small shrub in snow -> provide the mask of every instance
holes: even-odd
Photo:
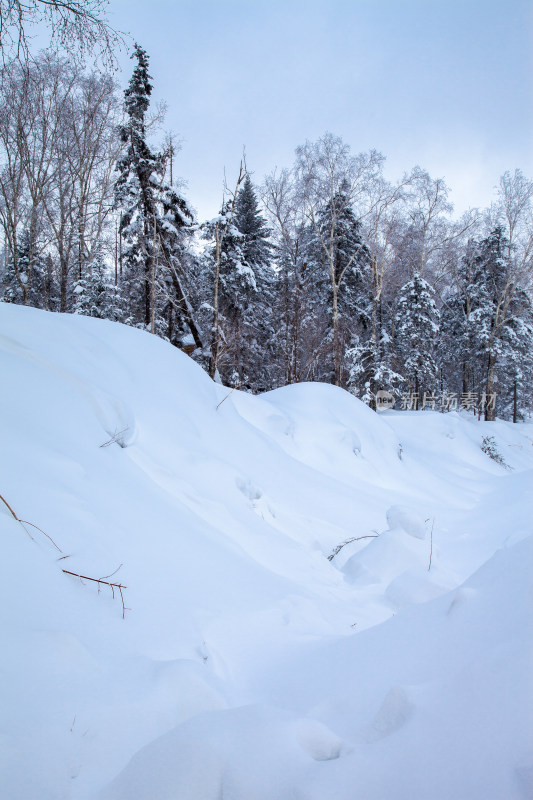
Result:
[[[117,432],[115,429],[115,431],[110,439],[100,445],[100,448],[108,447],[110,444],[117,443],[121,448],[125,448],[129,445],[126,439],[126,435],[129,431],[129,427],[125,427],[125,428]]]
[[[484,436],[482,440],[481,450],[497,463],[507,469],[511,469],[505,461],[501,455],[498,451],[497,446],[495,440],[493,436]]]

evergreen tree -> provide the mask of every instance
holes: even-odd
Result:
[[[416,407],[418,407],[418,401],[423,399],[424,393],[431,394],[436,388],[438,370],[435,355],[436,340],[439,333],[439,313],[436,306],[433,288],[416,273],[413,278],[401,288],[396,304],[395,327],[395,340],[397,349],[403,364],[403,373],[410,389],[416,396]]]
[[[224,203],[219,215],[202,226],[202,236],[210,242],[201,261],[200,281],[202,288],[202,301],[199,305],[201,318],[205,329],[211,331],[210,368],[214,377],[229,385],[240,383],[240,379],[235,370],[235,361],[232,349],[232,329],[238,319],[243,297],[249,292],[251,282],[255,289],[255,281],[252,271],[243,269],[242,236],[235,226],[233,202],[229,200]]]
[[[9,257],[7,261],[3,283],[2,301],[7,303],[24,304],[24,295],[22,283],[26,277],[26,273],[18,271],[15,265],[15,258]]]
[[[307,380],[319,380],[325,375],[329,376],[331,333],[330,328],[331,320],[327,305],[328,281],[323,269],[323,264],[317,256],[316,242],[311,228],[303,224],[293,232],[290,243],[282,240],[278,246],[274,312],[279,321],[272,342],[276,359],[279,365],[276,374],[278,384],[291,383]]]
[[[343,184],[341,188],[319,213],[317,255],[330,275],[329,288],[325,299],[332,310],[331,319],[331,341],[334,353],[335,368],[329,379],[338,385],[346,385],[345,353],[355,338],[365,344],[370,334],[371,307],[370,274],[370,253],[363,241],[361,223],[356,217],[350,203],[347,185]]]
[[[258,272],[265,267],[269,267],[272,253],[272,247],[269,241],[270,231],[260,211],[256,195],[249,174],[246,174],[242,186],[237,197],[235,212],[235,226],[242,236],[242,250],[244,262],[253,270]]]
[[[440,361],[444,386],[447,392],[466,397],[479,397],[482,391],[482,371],[471,313],[475,307],[478,290],[476,275],[476,259],[478,252],[478,244],[470,239],[463,254],[454,270],[453,283],[445,294],[443,307],[441,312]],[[474,411],[477,406],[477,401],[473,406]]]
[[[73,291],[74,297],[73,312],[102,319],[119,320],[121,316],[118,291],[106,265],[104,261],[101,246],[97,244],[94,256],[89,265],[87,275],[76,282]]]
[[[17,244],[16,253],[16,258],[10,257],[7,262],[4,283],[3,301],[11,303],[24,304],[36,307],[47,307],[45,302],[46,298],[47,265],[45,259],[38,253],[36,244],[32,242],[30,232],[25,230]]]
[[[514,271],[510,254],[509,242],[501,226],[497,226],[488,236],[479,243],[475,258],[472,279],[469,289],[471,309],[468,315],[468,323],[474,344],[475,355],[482,368],[482,382],[481,387],[486,400],[498,393],[498,407],[502,410],[503,396],[509,388],[509,381],[514,387],[514,393],[522,380],[521,376],[530,351],[531,340],[530,329],[531,310],[529,297],[519,285],[518,276]],[[488,402],[485,408],[485,419],[494,419],[496,408]]]
[[[228,322],[234,326],[244,314],[257,290],[256,273],[247,261],[245,254],[245,237],[237,226],[236,214],[234,219],[229,222],[221,248],[220,273],[220,297],[222,313]],[[221,215],[229,218],[229,208],[230,202],[228,201],[222,210]]]
[[[225,382],[255,390],[270,386],[272,368],[270,363],[272,331],[272,313],[274,280],[275,276],[270,264],[272,249],[268,238],[270,233],[262,216],[250,178],[246,174],[233,206],[233,201],[227,201],[216,219],[204,226],[205,235],[214,242],[207,250],[206,268],[214,277],[217,255],[217,230],[219,238],[217,338],[218,336],[217,368]]]
[[[531,388],[530,383],[533,372],[533,301],[530,295],[521,287],[517,287],[514,292],[512,301],[509,306],[509,311],[507,321],[502,333],[502,355],[498,370],[498,384],[501,393],[500,406],[502,413],[511,415],[514,422],[524,418],[526,408],[531,409]]]
[[[351,345],[346,352],[345,361],[348,374],[347,388],[369,406],[376,410],[376,392],[383,390],[387,391],[394,396],[398,396],[405,382],[403,377],[393,368],[394,354],[391,338],[385,329],[381,327],[381,335],[377,343],[371,337],[362,341],[355,335]]]
[[[40,281],[42,306],[45,310],[56,311],[60,309],[60,288],[52,256],[50,253],[47,253],[42,262],[42,268],[39,273],[41,277]]]
[[[149,328],[154,332],[171,331],[176,344],[188,325],[197,347],[201,346],[201,338],[183,287],[183,265],[184,235],[192,220],[192,214],[186,202],[165,180],[167,154],[153,151],[147,141],[146,117],[152,91],[151,77],[148,72],[148,55],[137,43],[132,56],[137,62],[125,94],[126,123],[120,129],[121,138],[127,150],[118,164],[119,177],[116,184],[116,204],[121,210],[120,233],[124,242],[122,254],[123,272],[123,294],[126,302],[129,322]]]

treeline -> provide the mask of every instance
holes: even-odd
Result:
[[[170,135],[160,148],[152,145],[159,115],[150,115],[151,82],[146,51],[135,46],[133,74],[123,97],[109,75],[87,72],[68,60],[45,54],[25,63],[14,62],[2,68],[0,119],[0,224],[3,236],[3,260],[0,290],[3,301],[111,319],[151,331],[192,355],[217,380],[255,392],[297,381],[327,381],[348,389],[374,407],[377,391],[386,389],[407,407],[468,408],[490,419],[496,414],[517,420],[531,412],[533,403],[533,305],[531,295],[533,268],[533,183],[518,170],[501,177],[493,206],[453,219],[448,186],[417,166],[395,184],[383,178],[384,157],[375,151],[354,155],[341,139],[330,134],[297,148],[294,167],[268,176],[259,187],[253,184],[244,160],[234,185],[225,189],[219,216],[200,225],[174,179],[176,148]]]

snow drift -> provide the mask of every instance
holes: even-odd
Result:
[[[0,493],[26,529],[0,501],[2,619],[0,773],[5,798],[141,800],[270,799],[405,800],[523,800],[533,794],[531,615],[533,426],[478,422],[465,415],[428,412],[373,412],[342,390],[319,384],[301,384],[254,397],[216,385],[187,357],[151,335],[109,322],[1,305],[0,312],[1,415]],[[124,584],[125,619],[117,591],[67,574],[62,570]],[[508,470],[481,452],[481,440],[493,436]]]

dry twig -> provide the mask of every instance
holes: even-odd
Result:
[[[434,523],[435,519],[433,517],[430,535],[430,556],[429,560],[428,571],[430,571],[432,562],[433,540],[433,535]]]
[[[107,441],[100,445],[100,449],[106,447],[116,442],[123,449],[126,445],[123,438],[118,438],[130,429],[127,425],[125,428],[119,431],[114,433],[112,437]]]
[[[27,530],[26,525],[29,525],[39,531],[45,536],[49,539],[56,549],[61,553],[63,552],[56,543],[50,536],[37,526],[30,522],[20,519],[16,514],[12,508],[2,495],[0,495],[0,499],[6,506],[14,518],[23,528],[32,541],[36,541],[35,540],[31,533]]]
[[[125,611],[130,609],[125,606],[124,598],[122,589],[129,588],[121,583],[111,582],[107,580],[118,572],[122,566],[122,562],[112,573],[103,577],[97,579],[74,572],[68,570],[62,569],[63,573],[77,577],[81,580],[86,580],[97,583],[100,591],[100,584],[111,587],[113,599],[115,598],[115,589],[117,589],[120,595],[123,612],[122,617],[125,618]],[[1,494],[0,499],[8,509],[13,517],[24,529],[30,538],[35,541],[34,537],[30,533],[25,526],[29,525],[39,531],[50,540],[56,549],[61,553],[63,552],[51,537],[39,527],[30,522],[22,520],[18,517],[12,508]],[[70,557],[63,554],[60,560]]]
[[[239,384],[231,389],[217,405],[215,410],[219,410],[218,409],[223,402],[237,389],[239,388]]]
[[[328,561],[332,561],[334,557],[338,554],[343,547],[350,543],[364,539],[371,538],[376,538],[380,535],[376,533],[375,534],[371,534],[358,537],[355,537],[348,539],[336,547],[333,551],[328,557]]]
[[[122,584],[108,581],[103,578],[94,578],[78,573],[63,569],[62,572],[69,575],[79,578],[81,580],[87,580],[98,584],[98,590],[100,590],[100,584],[102,584],[110,587],[112,591],[112,597],[115,598],[115,589],[119,590],[123,611],[122,618],[125,619],[125,610],[132,610],[125,607],[124,598],[122,590],[129,588]],[[120,567],[118,567],[112,574],[112,575],[116,573]]]

